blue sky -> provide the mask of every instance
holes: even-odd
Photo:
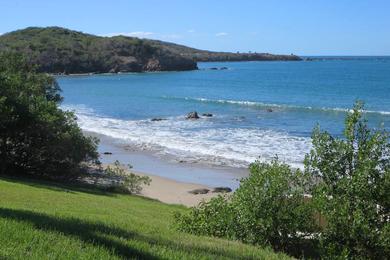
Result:
[[[165,40],[203,49],[226,51],[250,51],[306,55],[390,55],[390,0],[271,0],[267,1],[257,0],[207,0],[144,0],[113,0],[109,1],[97,0],[93,1],[85,0],[27,0],[23,1],[13,0],[0,0],[0,34],[30,26],[59,26],[99,35],[111,35],[120,34]]]

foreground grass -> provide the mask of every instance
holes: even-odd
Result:
[[[274,253],[269,249],[263,249],[235,242],[212,238],[195,236],[178,232],[172,227],[174,211],[186,211],[185,207],[169,205],[135,196],[104,193],[94,189],[80,188],[44,182],[0,178],[0,259],[132,259],[278,259],[289,258],[284,255]]]

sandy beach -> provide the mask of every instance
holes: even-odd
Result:
[[[194,206],[198,204],[203,200],[208,200],[213,197],[214,197],[221,193],[212,193],[213,187],[209,187],[204,185],[188,183],[179,182],[171,179],[166,178],[143,173],[135,172],[136,174],[145,176],[145,175],[149,176],[153,180],[149,186],[143,186],[143,189],[140,195],[146,197],[158,200],[165,203],[172,204],[179,204],[187,206]],[[206,189],[211,190],[206,194],[192,194],[188,192],[197,189]]]

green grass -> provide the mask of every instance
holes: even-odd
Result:
[[[103,193],[98,190],[54,184],[49,182],[0,178],[0,259],[176,259],[288,259],[286,255],[273,253],[271,249],[264,249],[231,241],[207,237],[200,237],[176,231],[173,226],[173,212],[178,211],[186,211],[185,207],[165,204],[136,196]]]

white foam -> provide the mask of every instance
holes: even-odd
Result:
[[[326,107],[321,107],[301,106],[295,105],[279,104],[269,103],[250,101],[230,100],[218,99],[196,98],[186,97],[182,98],[174,97],[166,97],[164,98],[180,99],[208,103],[213,103],[226,104],[244,106],[253,107],[274,108],[294,110],[316,110],[326,112],[345,112],[345,113],[354,111],[351,109],[342,108],[334,107],[336,108]],[[390,111],[365,110],[361,112],[371,114],[390,115]]]
[[[196,162],[237,167],[246,167],[257,159],[265,161],[270,160],[277,155],[281,160],[297,167],[301,167],[304,156],[310,149],[310,138],[293,136],[286,133],[254,128],[215,128],[211,120],[186,120],[182,117],[169,118],[168,120],[153,122],[149,120],[123,120],[95,115],[88,109],[84,107],[67,107],[65,108],[75,110],[80,127],[85,130],[120,139],[124,142],[140,149],[152,151],[163,156],[167,155],[172,156],[178,160],[183,160],[189,162]]]

